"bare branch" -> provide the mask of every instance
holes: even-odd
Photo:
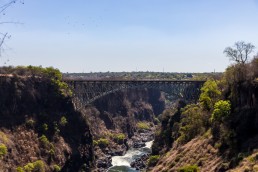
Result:
[[[24,4],[24,1],[22,0],[8,0],[6,3],[6,1],[1,3],[0,6],[0,14],[5,14],[5,12],[10,6],[18,1],[23,4]],[[10,38],[10,34],[9,36],[7,32],[0,32],[0,58],[1,56],[1,55],[4,49],[3,50],[4,41],[8,38]],[[0,21],[0,25],[7,24],[23,24],[19,22],[6,21]]]
[[[238,63],[243,63],[243,64],[248,60],[250,53],[252,53],[255,47],[255,46],[250,43],[246,43],[243,41],[239,41],[234,44],[235,49],[234,49],[230,47],[224,48],[226,49],[222,52],[225,53],[228,58],[229,56],[231,61],[232,60]]]
[[[9,2],[10,3],[4,4],[4,5],[0,7],[0,13],[2,13],[10,6],[15,3],[16,3],[16,0],[13,0]]]
[[[5,33],[1,39],[0,42],[0,55],[1,57],[1,52],[2,52],[1,48],[8,34],[9,33]]]

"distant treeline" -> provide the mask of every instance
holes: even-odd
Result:
[[[220,78],[222,74],[223,73],[189,73],[163,72],[115,72],[98,72],[94,73],[67,73],[63,74],[63,77],[66,78],[86,79],[101,79],[99,78],[108,79],[106,78],[113,79],[169,79],[173,80],[192,79],[201,80],[209,78]]]

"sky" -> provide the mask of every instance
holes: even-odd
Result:
[[[211,72],[215,71],[222,72],[231,63],[222,51],[227,47],[232,46],[237,41],[250,42],[258,47],[258,4],[258,0],[134,0],[21,0],[25,3],[17,2],[8,8],[0,17],[0,22],[14,22],[0,25],[0,33],[8,32],[12,37],[5,41],[4,51],[0,58],[0,65],[33,65],[46,67],[51,66],[58,68],[63,72],[103,72],[110,71],[114,72],[125,71],[188,72]],[[0,0],[1,5],[9,0]],[[257,48],[253,54],[258,52]]]

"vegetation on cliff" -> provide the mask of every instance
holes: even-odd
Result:
[[[199,101],[195,104],[186,105],[181,101],[178,102],[177,108],[173,108],[165,111],[160,117],[161,125],[157,132],[153,146],[153,154],[162,156],[153,171],[159,170],[164,171],[182,170],[178,164],[182,166],[187,165],[196,165],[201,171],[212,162],[212,158],[208,161],[209,157],[205,150],[200,149],[193,158],[185,154],[184,163],[177,159],[181,154],[176,150],[183,149],[184,145],[198,144],[198,142],[207,142],[206,149],[217,149],[218,163],[213,162],[215,167],[207,171],[224,171],[236,167],[242,159],[252,154],[257,147],[258,128],[257,118],[258,120],[258,86],[257,82],[258,72],[258,57],[255,57],[250,63],[237,63],[228,67],[222,77],[219,79],[210,78],[202,87]],[[205,158],[200,164],[200,158]],[[190,141],[194,139],[195,143]],[[172,163],[169,167],[168,163]]]
[[[29,67],[5,68],[1,68],[0,85],[0,109],[0,140],[1,150],[0,170],[25,171],[57,171],[58,167],[65,171],[88,171],[93,165],[94,159],[92,138],[87,121],[84,118],[82,113],[75,111],[70,95],[70,91],[65,83],[61,82],[62,76],[60,71],[51,67],[47,68],[28,66]]]

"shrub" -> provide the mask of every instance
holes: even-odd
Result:
[[[54,128],[54,130],[55,134],[59,134],[60,132],[60,131],[57,121],[55,121],[53,122]]]
[[[38,172],[45,172],[45,166],[43,161],[39,160],[37,160],[37,161],[33,163],[34,167],[33,171]]]
[[[24,172],[23,168],[21,167],[17,167],[16,170],[18,172]]]
[[[227,101],[221,100],[217,102],[216,102],[214,106],[214,108],[211,119],[212,121],[216,120],[219,121],[223,119],[221,118],[227,117],[230,113],[231,108],[231,104],[230,101]]]
[[[33,163],[29,163],[24,166],[24,170],[27,172],[32,172],[34,168],[34,164]]]
[[[199,172],[200,171],[198,167],[199,166],[193,165],[188,165],[190,166],[185,166],[178,169],[178,172]]]
[[[7,153],[7,148],[5,144],[0,144],[0,158],[6,155]]]
[[[109,141],[108,140],[104,138],[100,138],[98,141],[98,145],[101,147],[107,147],[109,143]]]
[[[155,125],[158,125],[160,122],[158,118],[154,118],[154,121],[153,121]]]
[[[93,146],[94,146],[98,145],[98,141],[97,140],[93,140]]]
[[[52,160],[52,158],[53,158],[55,154],[55,150],[52,148],[51,148],[48,153],[49,153],[49,154]]]
[[[8,138],[5,133],[1,132],[0,133],[0,139],[3,143],[7,143],[9,139]]]
[[[137,124],[137,128],[143,130],[148,130],[150,128],[148,124],[144,122],[138,122]]]
[[[49,146],[50,143],[48,139],[45,135],[42,135],[39,139],[42,144],[45,148]]]
[[[126,138],[125,134],[122,133],[114,135],[114,139],[116,143],[117,141],[117,143],[122,144],[125,138]]]
[[[160,157],[159,155],[153,155],[151,156],[150,156],[147,163],[148,163],[148,167],[152,167],[156,165]]]
[[[54,165],[53,167],[53,171],[56,172],[57,172],[61,171],[61,167],[57,165]]]
[[[27,119],[25,123],[27,127],[32,127],[30,128],[34,127],[35,123],[36,122],[32,119],[28,119],[28,121]]]
[[[44,132],[48,131],[48,126],[45,122],[42,126],[42,129]]]
[[[39,160],[35,161],[36,162],[26,164],[22,169],[22,167],[18,167],[15,169],[19,172],[25,172],[23,171],[30,172],[45,172],[45,166],[43,161],[42,160]]]
[[[60,125],[64,127],[64,125],[65,127],[68,122],[66,118],[67,117],[62,116],[59,122]]]

